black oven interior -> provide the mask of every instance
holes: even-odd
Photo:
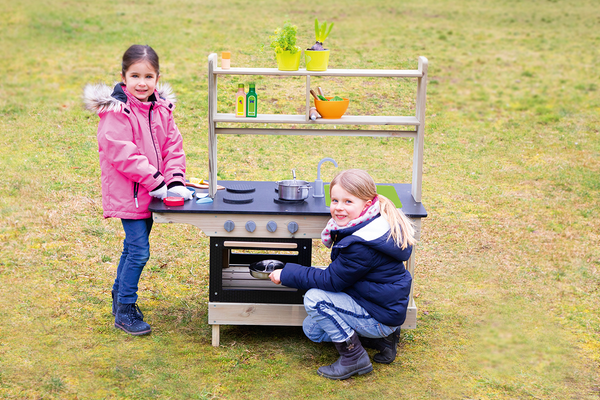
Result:
[[[249,271],[249,265],[254,262],[267,259],[275,259],[286,263],[291,262],[307,266],[311,266],[312,244],[312,239],[296,239],[238,238],[210,237],[210,290],[209,301],[215,302],[302,304],[304,291],[273,284],[270,280],[259,279],[252,277]]]

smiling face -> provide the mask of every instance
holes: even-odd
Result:
[[[372,201],[370,200],[366,201],[354,196],[348,192],[339,185],[334,185],[330,190],[331,199],[330,210],[332,217],[337,224],[342,227],[346,226],[350,221],[359,217],[363,211],[367,209],[371,205]]]
[[[154,91],[159,78],[159,76],[155,69],[146,61],[140,61],[130,66],[127,70],[124,76],[121,73],[124,84],[125,83],[127,90],[139,100],[143,102],[147,101]]]

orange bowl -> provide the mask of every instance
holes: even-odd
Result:
[[[323,101],[314,99],[315,106],[318,112],[322,118],[327,119],[338,119],[342,117],[348,108],[349,102],[349,98],[345,98],[341,101]],[[329,100],[333,98],[332,96],[325,96]]]

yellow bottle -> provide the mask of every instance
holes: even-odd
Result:
[[[244,85],[245,84],[242,83],[238,84],[238,90],[236,94],[236,117],[246,117],[246,94],[244,90]]]

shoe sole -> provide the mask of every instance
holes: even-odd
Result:
[[[147,334],[151,332],[151,329],[145,330],[146,331],[135,332],[129,331],[123,326],[116,323],[114,325],[115,327],[124,331],[129,334],[136,336],[143,335]]]
[[[373,361],[380,364],[390,364],[394,362],[395,360],[395,358],[391,360],[386,359],[384,360],[378,360],[373,357]]]
[[[344,380],[349,378],[354,375],[362,375],[373,371],[373,367],[372,364],[369,365],[361,369],[342,376],[336,376],[336,377],[325,374],[318,370],[317,372],[318,374],[319,375],[329,379],[336,380]]]

